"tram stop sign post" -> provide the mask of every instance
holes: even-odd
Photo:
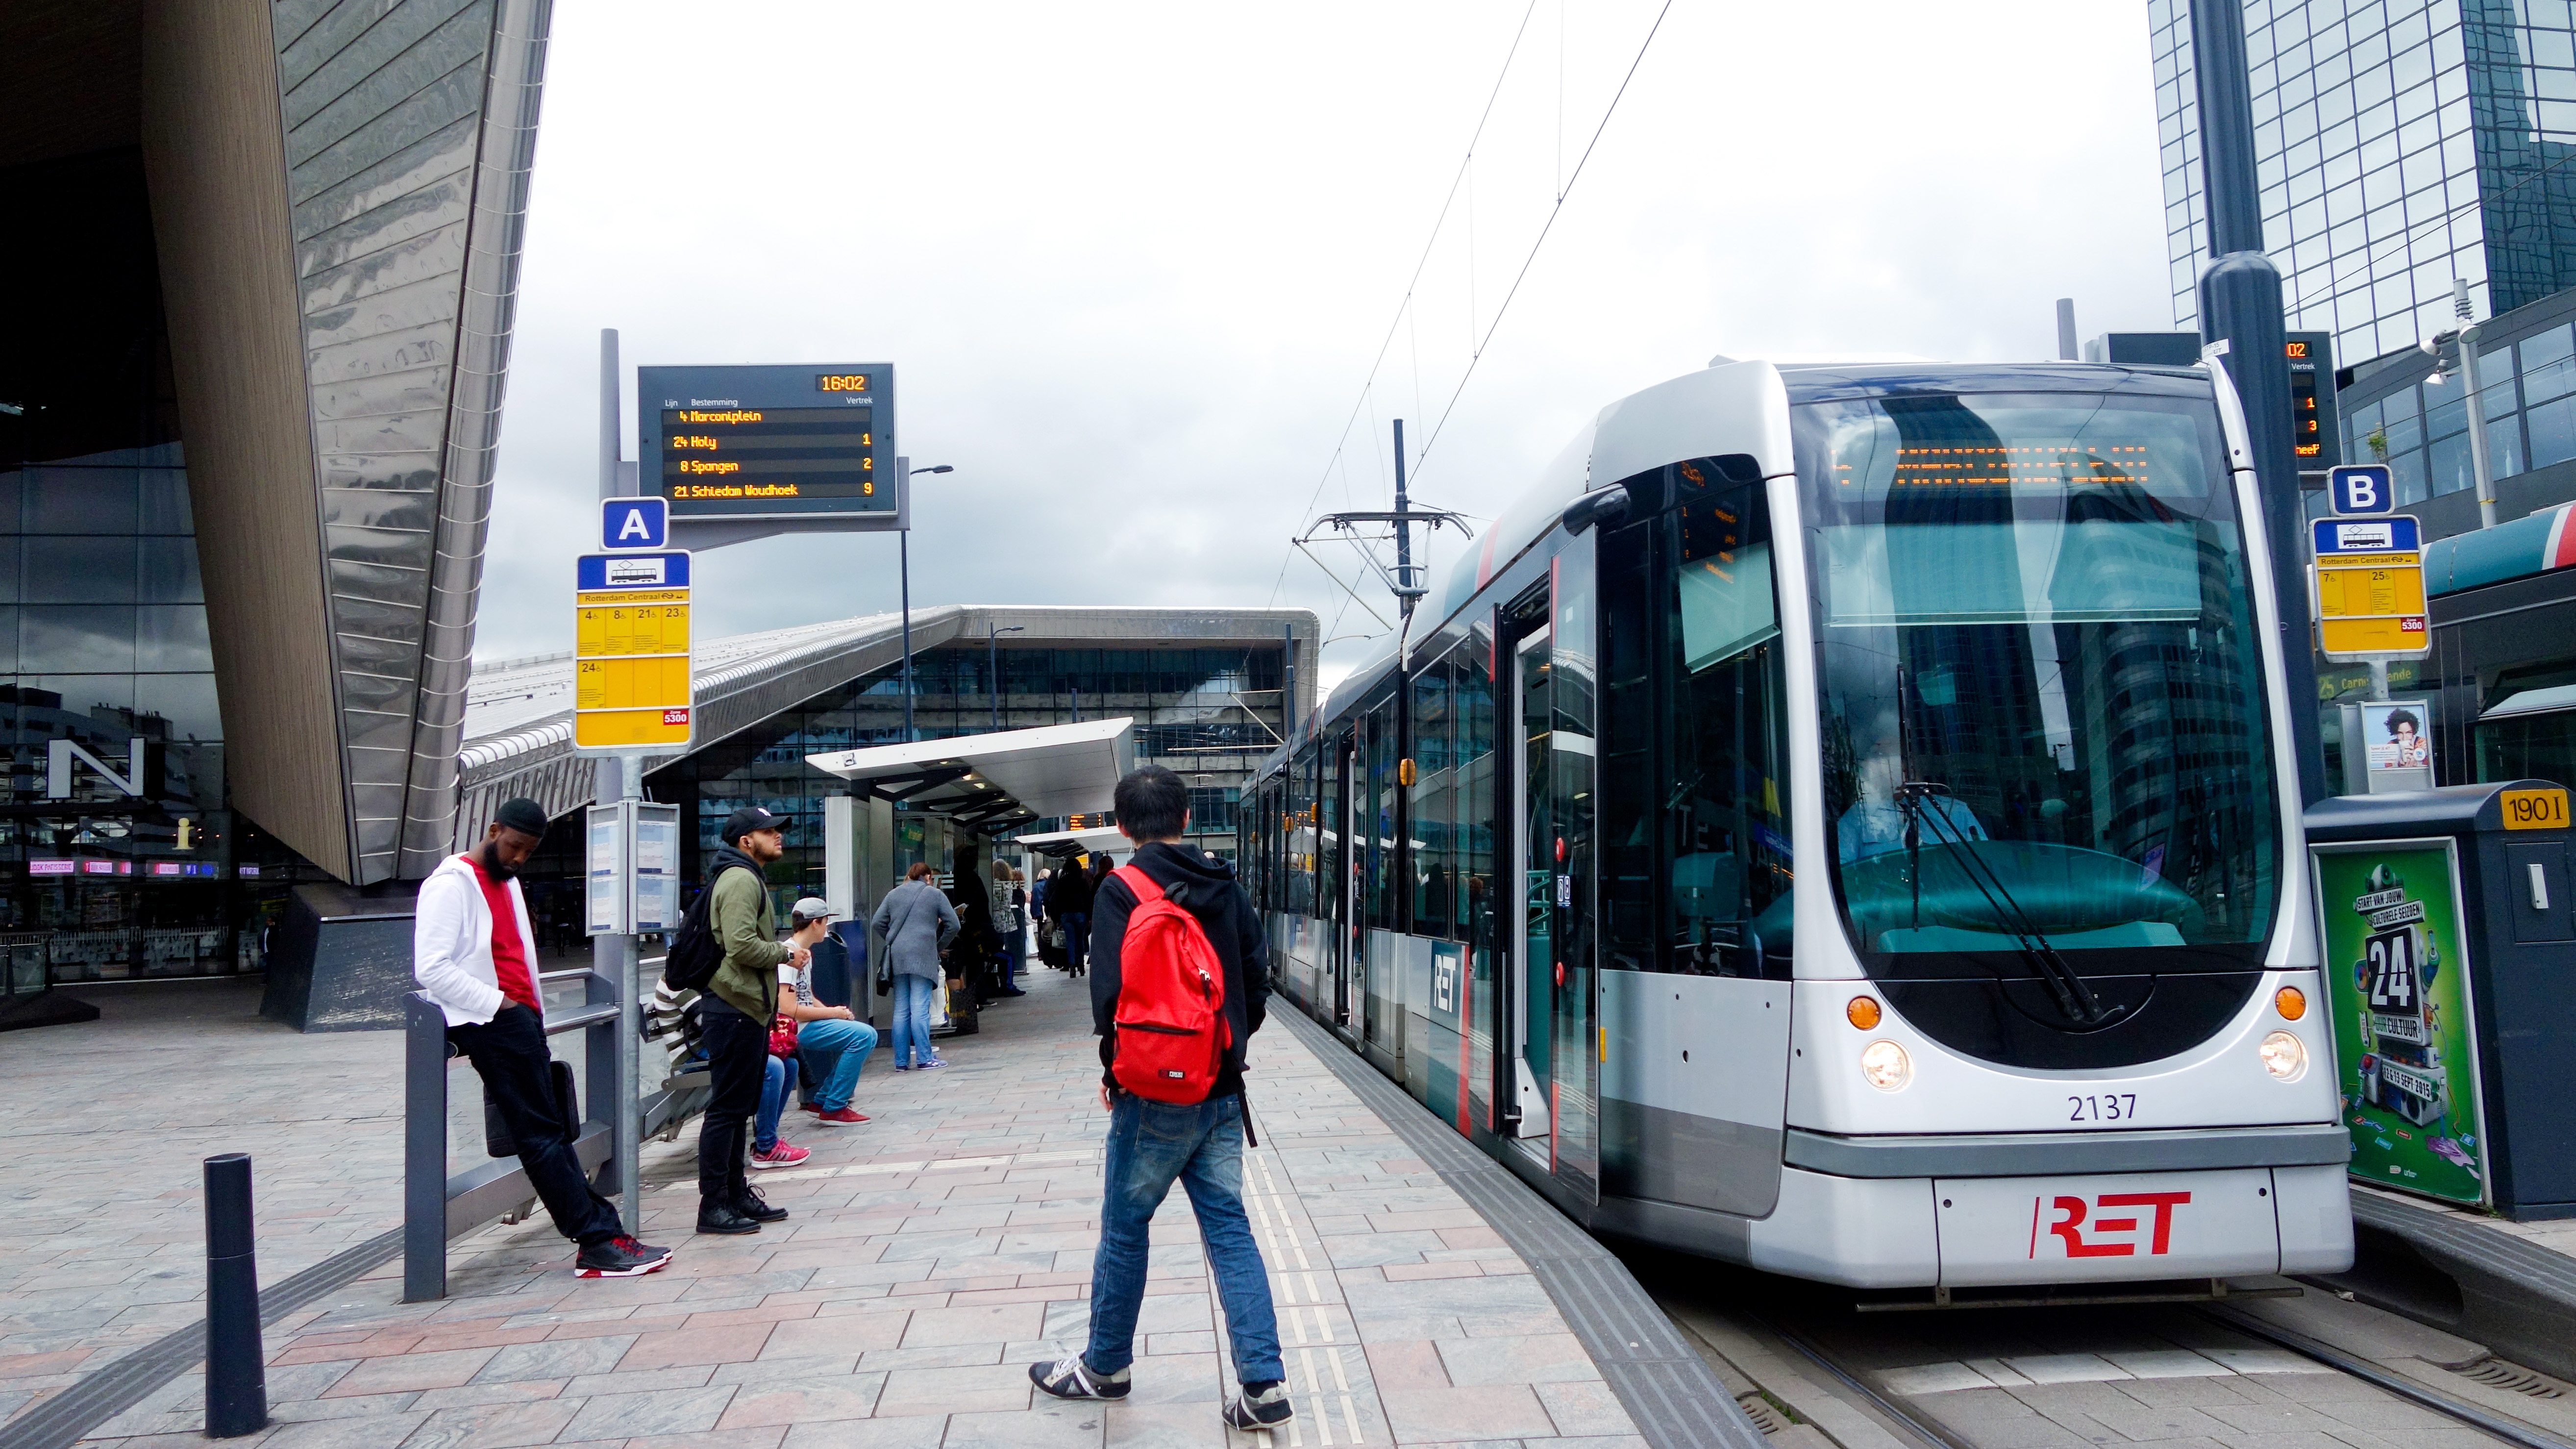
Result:
[[[2430,649],[2418,519],[2389,512],[2394,499],[2386,466],[2355,465],[2330,470],[2330,493],[2337,515],[2312,521],[2312,600],[2321,652],[2332,661],[2377,663],[2425,657]]]
[[[579,753],[679,752],[690,746],[694,731],[690,552],[658,546],[668,535],[667,502],[650,497],[603,500],[601,538],[607,551],[580,555],[576,560],[576,690],[573,743]]]

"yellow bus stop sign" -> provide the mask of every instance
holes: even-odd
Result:
[[[685,550],[644,553],[582,555],[578,561],[576,599],[576,683],[574,743],[579,751],[684,748],[692,741],[694,711],[691,636],[690,556]]]
[[[2314,563],[2311,576],[2320,652],[2340,662],[2423,656],[2431,652],[2418,527],[2412,517],[2390,517],[2371,520],[2317,519],[2312,532]]]

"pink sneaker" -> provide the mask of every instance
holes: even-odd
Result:
[[[755,1150],[750,1155],[750,1166],[754,1168],[776,1168],[793,1166],[806,1160],[811,1155],[810,1150],[796,1146],[782,1138],[767,1153]]]

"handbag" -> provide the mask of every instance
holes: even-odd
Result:
[[[769,1040],[769,1054],[776,1057],[793,1058],[797,1049],[799,1023],[792,1017],[780,1012],[774,1018]]]

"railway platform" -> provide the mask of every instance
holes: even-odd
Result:
[[[693,1133],[647,1153],[644,1238],[679,1250],[669,1270],[638,1280],[575,1280],[566,1247],[542,1221],[486,1229],[454,1245],[446,1301],[403,1305],[396,1261],[310,1303],[268,1330],[271,1431],[233,1443],[301,1449],[324,1445],[868,1446],[872,1449],[1223,1443],[1221,1322],[1186,1203],[1177,1191],[1159,1215],[1132,1399],[1113,1405],[1059,1403],[1033,1392],[1026,1365],[1081,1344],[1098,1197],[1100,1111],[1083,984],[1041,968],[1027,997],[987,1011],[980,1034],[944,1044],[951,1068],[900,1075],[872,1062],[855,1104],[875,1120],[854,1128],[788,1127],[814,1155],[801,1167],[758,1173],[758,1187],[794,1216],[748,1239],[696,1237]],[[1253,1043],[1252,1101],[1262,1145],[1247,1155],[1246,1189],[1269,1264],[1299,1419],[1278,1446],[1477,1443],[1620,1449],[1722,1440],[1648,1436],[1528,1259],[1321,1060],[1307,1037],[1276,1019]],[[198,1440],[200,1382],[191,1371],[95,1430],[82,1442],[150,1446]],[[1721,1383],[1702,1372],[1715,1404],[1681,1404],[1709,1423],[1742,1422]]]

